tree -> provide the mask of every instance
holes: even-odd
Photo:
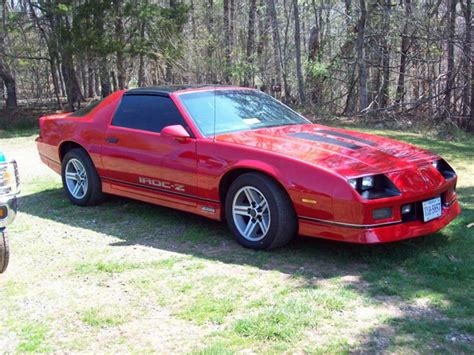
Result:
[[[247,38],[246,53],[247,63],[247,67],[245,71],[244,82],[244,86],[251,86],[252,79],[253,75],[254,56],[255,38],[255,27],[256,5],[256,0],[249,0],[248,26]]]
[[[360,14],[359,21],[357,27],[357,40],[356,44],[357,56],[357,62],[359,70],[359,108],[361,112],[366,109],[368,105],[367,82],[367,70],[365,60],[365,32],[367,17],[367,12],[365,0],[359,0],[360,10]]]
[[[298,0],[293,0],[294,12],[295,23],[294,40],[295,38],[296,66],[297,78],[298,88],[299,102],[304,105],[306,100],[305,101],[304,85],[302,69],[301,56],[300,21],[298,5]]]
[[[454,67],[454,50],[455,40],[456,12],[456,8],[457,0],[448,0],[448,11],[447,15],[448,19],[448,32],[447,55],[447,66],[445,96],[445,108],[449,111],[451,107],[452,94],[454,89],[455,83],[455,79],[456,75]]]
[[[275,0],[267,0],[267,10],[268,16],[270,20],[272,36],[273,46],[273,59],[275,71],[275,85],[281,87],[282,79],[282,74],[281,69],[282,65],[281,60],[282,56],[281,51],[281,46],[279,30],[278,22],[275,5]]]
[[[398,82],[396,92],[396,102],[398,103],[403,102],[404,98],[405,90],[405,78],[407,62],[408,53],[410,44],[409,42],[410,40],[408,32],[409,26],[411,19],[412,8],[411,7],[411,0],[405,0],[405,15],[406,15],[403,27],[401,38],[400,58],[399,73]]]
[[[17,107],[17,101],[16,82],[12,72],[5,60],[6,56],[5,40],[6,38],[7,16],[7,5],[6,0],[2,0],[2,10],[1,17],[2,21],[0,29],[0,78],[4,81],[0,85],[5,85],[6,89],[6,108],[13,108]]]
[[[224,47],[225,62],[224,77],[224,81],[229,84],[230,80],[230,69],[232,64],[231,57],[231,48],[230,41],[231,43],[230,35],[231,37],[230,28],[230,15],[229,0],[223,0],[223,13]]]

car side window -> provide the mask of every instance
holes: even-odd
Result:
[[[186,126],[185,122],[183,118],[172,100],[168,97],[153,95],[124,95],[121,101],[112,121],[112,125],[115,126],[130,128],[154,132],[160,132],[163,127],[180,124]]]

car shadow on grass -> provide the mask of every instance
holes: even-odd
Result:
[[[235,242],[225,224],[188,213],[123,198],[111,196],[100,205],[91,207],[80,207],[72,205],[65,196],[62,189],[51,189],[25,196],[21,196],[18,201],[21,212],[75,227],[91,230],[115,237],[122,240],[111,244],[115,246],[140,245],[213,259],[228,263],[247,264],[266,269],[275,269],[290,274],[297,270],[299,274],[303,270],[310,272],[315,264],[323,264],[330,265],[336,262],[338,270],[345,266],[353,273],[355,264],[363,269],[367,263],[379,259],[380,255],[390,259],[409,257],[420,251],[438,249],[448,242],[441,234],[400,242],[381,245],[361,245],[344,243],[315,238],[298,237],[291,244],[279,249],[270,251],[255,251],[243,248]],[[321,274],[325,270],[312,270]]]
[[[401,306],[401,314],[383,321],[381,325],[364,336],[363,344],[358,351],[377,351],[389,349],[418,348],[422,350],[461,351],[465,352],[472,347],[474,340],[474,328],[471,323],[474,316],[474,262],[472,255],[474,248],[474,228],[467,228],[468,223],[474,222],[474,187],[458,189],[463,209],[463,214],[446,229],[433,235],[384,245],[356,245],[311,238],[299,237],[288,246],[271,252],[255,251],[243,248],[234,241],[224,224],[183,212],[126,199],[111,197],[99,206],[85,208],[74,206],[68,201],[61,189],[51,189],[18,198],[20,209],[23,213],[112,236],[118,239],[112,246],[124,247],[134,245],[141,245],[229,264],[252,266],[262,270],[275,270],[301,280],[302,288],[317,288],[319,282],[330,279],[351,279],[343,285],[357,292],[373,302],[391,302]],[[418,304],[421,299],[424,303],[421,308]]]

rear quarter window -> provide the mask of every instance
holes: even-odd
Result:
[[[93,101],[88,105],[76,111],[69,115],[67,116],[70,117],[83,117],[87,115],[103,101],[103,99],[99,100],[95,100]]]
[[[165,126],[181,124],[185,127],[185,122],[174,103],[169,97],[154,95],[124,95],[119,105],[112,121],[112,125],[116,126],[155,132],[160,132]]]

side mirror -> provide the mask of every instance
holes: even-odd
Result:
[[[182,125],[172,125],[162,128],[162,129],[160,133],[165,136],[173,137],[179,141],[183,141],[190,137],[190,135]]]

